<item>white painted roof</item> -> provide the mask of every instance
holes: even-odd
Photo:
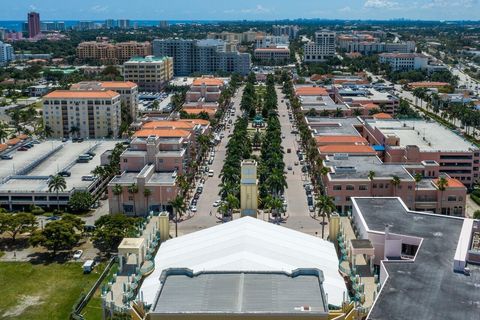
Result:
[[[333,243],[321,239],[307,234],[249,217],[245,217],[233,221],[166,241],[159,249],[155,258],[155,270],[144,281],[140,289],[143,293],[145,302],[149,304],[154,303],[155,297],[160,287],[159,279],[163,270],[169,268],[190,268],[193,272],[208,271],[281,271],[289,273],[298,268],[318,268],[323,272],[325,279],[323,283],[324,289],[328,296],[328,304],[341,305],[344,292],[346,297],[347,290],[343,279],[337,270],[339,262]]]

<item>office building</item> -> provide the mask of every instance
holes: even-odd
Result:
[[[77,58],[81,60],[95,60],[105,64],[120,64],[128,60],[133,57],[143,57],[151,55],[151,44],[148,42],[139,43],[134,41],[117,43],[112,43],[104,41],[91,41],[87,42],[83,42],[78,45],[76,50]]]
[[[162,20],[160,21],[159,22],[159,28],[168,28],[169,26],[169,24],[167,20]]]
[[[335,32],[327,31],[323,31],[315,32],[314,42],[311,42],[304,45],[304,62],[321,62],[325,61],[329,58],[335,56],[335,40],[336,34]]]
[[[105,28],[109,29],[113,29],[118,27],[118,21],[113,19],[109,19],[105,20]]]
[[[257,37],[262,37],[266,36],[266,33],[260,31],[250,30],[242,33],[237,33],[224,31],[220,32],[209,32],[207,35],[207,39],[211,39],[222,40],[228,43],[236,44],[245,43],[250,43],[255,41]]]
[[[71,86],[69,90],[92,91],[107,91],[109,90],[114,91],[120,94],[121,100],[121,104],[127,109],[132,121],[137,118],[138,108],[138,88],[137,84],[132,82],[126,81],[105,81],[101,82],[87,81],[84,82],[80,82]]]
[[[40,25],[40,17],[39,13],[33,12],[29,12],[28,15],[28,32],[29,38],[35,38],[41,32]]]
[[[0,28],[0,41],[4,41],[5,39],[6,33],[6,29],[2,28]]]
[[[91,21],[79,21],[77,25],[75,27],[76,30],[84,31],[87,30],[92,30],[97,28],[98,26],[95,22]]]
[[[10,44],[4,43],[0,41],[0,66],[3,66],[7,64],[11,61],[15,59],[14,51],[12,46]]]
[[[480,291],[477,286],[480,281],[480,269],[478,265],[480,258],[480,221],[456,217],[435,215],[410,210],[399,198],[367,198],[353,198],[352,222],[359,238],[373,247],[372,261],[379,274],[380,289],[366,319],[478,319],[478,307],[477,303],[480,299]]]
[[[118,136],[121,123],[121,97],[119,93],[110,90],[106,91],[57,90],[50,93],[43,97],[43,117],[45,126],[49,126],[52,130],[52,136],[57,138],[66,137],[99,138],[114,137]]]
[[[273,25],[272,28],[272,34],[275,36],[286,36],[291,40],[295,39],[298,37],[299,27],[295,25]]]
[[[418,120],[374,119],[366,119],[364,125],[363,135],[371,144],[383,146],[385,150],[382,155],[384,162],[403,163],[420,163],[423,161],[434,161],[439,164],[439,173],[444,173],[460,181],[468,187],[473,187],[475,183],[479,181],[480,153],[480,149],[476,146],[455,133],[434,121]]]
[[[148,56],[144,58],[136,57],[131,59],[123,64],[123,74],[125,81],[130,81],[136,83],[141,91],[159,91],[163,89],[168,82],[173,78],[174,66],[173,59],[170,57],[160,57]]]
[[[153,41],[153,54],[156,56],[168,56],[173,58],[175,74],[177,76],[187,76],[194,73],[211,74],[221,71],[226,72],[236,72],[244,75],[249,73],[250,65],[250,54],[246,53],[232,52],[227,52],[226,44],[223,40],[211,39],[200,40],[180,39],[157,39]]]
[[[368,55],[382,53],[414,53],[416,45],[414,41],[408,41],[388,42],[382,41],[374,35],[370,33],[357,33],[343,34],[338,35],[336,44],[339,49],[348,53],[358,52],[363,55]]]
[[[425,70],[429,72],[442,71],[448,70],[446,66],[434,60],[430,57],[423,54],[411,53],[383,53],[379,55],[379,62],[382,63],[389,64],[393,71],[400,71]]]
[[[269,47],[267,48],[259,48],[254,50],[254,56],[255,60],[259,62],[279,64],[287,64],[290,60],[290,51],[288,47]]]
[[[258,36],[256,39],[255,47],[256,49],[261,48],[280,47],[284,47],[288,48],[290,42],[288,36],[282,35],[278,36]]]

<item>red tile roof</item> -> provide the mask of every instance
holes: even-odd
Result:
[[[0,152],[1,152],[7,149],[8,147],[8,145],[6,144],[0,144]]]
[[[223,86],[224,84],[223,80],[216,78],[208,78],[204,77],[200,78],[195,78],[192,84],[194,86],[199,86],[203,85],[210,86]]]
[[[327,96],[329,95],[327,90],[323,87],[317,87],[304,86],[296,88],[296,95],[301,96]]]
[[[429,82],[426,81],[422,82],[413,82],[408,84],[409,87],[414,88],[433,88],[449,86],[450,84],[446,82]]]
[[[51,98],[58,99],[96,99],[94,98],[103,99],[111,99],[120,95],[116,92],[108,90],[109,91],[92,91],[60,90],[56,90],[44,96],[45,99],[53,99]]]
[[[6,141],[6,143],[7,145],[12,146],[13,146],[21,142],[22,141],[18,138],[13,138]]]
[[[453,178],[446,178],[446,179],[448,183],[447,188],[466,188],[464,184],[457,179]],[[434,179],[433,182],[436,185],[436,187],[439,180],[439,179]]]
[[[143,137],[145,138],[150,136],[167,137],[188,137],[190,134],[190,132],[185,130],[171,129],[142,129],[136,132],[135,131],[134,137]]]
[[[390,114],[384,113],[378,113],[373,115],[373,118],[378,119],[392,119],[392,116]]]

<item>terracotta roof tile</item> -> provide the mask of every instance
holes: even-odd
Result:
[[[327,96],[329,95],[327,90],[325,88],[321,87],[316,87],[302,86],[304,87],[300,87],[296,88],[296,92],[295,90],[297,96]]]
[[[12,146],[13,146],[21,142],[22,141],[18,138],[13,138],[6,141],[6,143],[7,145]]]
[[[191,134],[190,132],[185,130],[171,129],[142,129],[136,132],[135,131],[134,137],[147,137],[151,136],[166,137],[187,137]]]
[[[56,90],[44,96],[45,99],[96,99],[94,98],[103,99],[111,99],[120,95],[118,93],[110,90],[106,91],[87,91],[65,90]]]
[[[154,121],[145,123],[142,127],[142,129],[160,129],[164,128],[181,129],[192,129],[194,126],[194,124],[189,123],[182,121],[170,121],[167,120],[163,121]]]
[[[6,144],[0,144],[0,152],[1,152],[7,149],[8,147],[8,145]]]
[[[373,118],[378,119],[392,119],[392,116],[390,114],[384,113],[378,113],[373,115]]]
[[[223,80],[216,78],[195,78],[192,84],[194,86],[199,86],[203,85],[210,86],[223,86],[224,84]]]
[[[464,184],[457,179],[453,178],[446,178],[448,184],[447,188],[466,188]],[[437,186],[439,179],[435,179],[431,181]]]

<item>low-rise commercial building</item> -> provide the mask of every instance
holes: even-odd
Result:
[[[43,116],[44,124],[52,130],[52,137],[68,137],[95,138],[116,137],[118,136],[121,123],[121,97],[119,93],[110,90],[105,91],[56,90],[43,97]]]
[[[360,239],[369,241],[374,250],[373,263],[379,271],[379,279],[381,287],[366,319],[419,319],[475,319],[478,315],[477,303],[480,299],[480,290],[475,290],[480,280],[479,255],[479,245],[480,223],[474,220],[412,211],[398,198],[353,198],[352,222]]]
[[[125,80],[135,83],[139,86],[139,90],[144,91],[161,91],[165,86],[173,78],[174,66],[172,57],[160,57],[148,56],[144,58],[136,57],[131,59],[123,64],[123,75]]]
[[[384,63],[389,65],[393,71],[403,71],[422,70],[426,70],[427,72],[444,71],[449,70],[446,66],[434,60],[430,57],[423,54],[415,53],[383,53],[379,55],[379,62]]]
[[[254,55],[255,59],[261,62],[273,63],[278,64],[284,64],[289,62],[290,58],[290,50],[286,47],[266,47],[264,48],[258,48],[254,50]]]
[[[434,161],[440,165],[439,172],[444,173],[460,181],[468,187],[472,187],[479,180],[480,154],[479,148],[453,132],[434,121],[416,120],[378,119],[366,119],[364,127],[363,135],[371,144],[383,146],[385,150],[382,156],[384,162],[403,163],[420,163],[423,161]]]
[[[416,45],[414,41],[386,42],[368,33],[353,33],[351,34],[341,34],[337,36],[336,43],[339,49],[348,53],[358,52],[364,55],[368,55],[382,53],[414,53]]]

